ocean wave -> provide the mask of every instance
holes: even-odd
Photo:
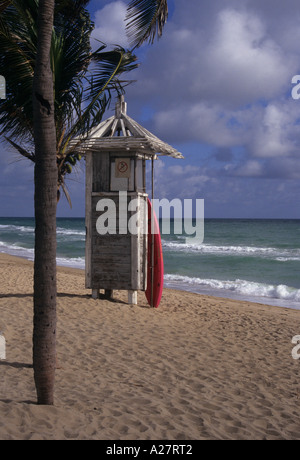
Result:
[[[0,231],[9,232],[26,233],[30,233],[34,234],[35,230],[35,228],[31,226],[23,226],[7,224],[1,224],[0,227]],[[85,237],[86,235],[85,230],[66,229],[62,227],[57,227],[57,235],[81,236]]]
[[[60,266],[69,267],[74,268],[85,269],[85,258],[82,257],[72,258],[57,257],[57,265]]]
[[[23,258],[33,261],[34,259],[34,252],[35,252],[33,248],[26,248],[16,245],[9,245],[4,243],[0,241],[0,253],[4,253]],[[62,257],[58,255],[57,258],[57,265],[62,266],[85,269],[85,257]]]
[[[273,258],[279,261],[284,261],[295,260],[300,261],[300,249],[284,249],[269,247],[240,246],[232,246],[203,244],[198,244],[174,242],[163,241],[162,244],[164,249],[188,253],[193,253],[217,255],[226,255],[249,256],[258,256],[268,258]]]
[[[65,229],[61,227],[57,227],[57,234],[66,235],[83,236],[85,239],[86,233],[85,231],[69,229]]]
[[[28,226],[22,226],[6,224],[1,224],[0,227],[0,231],[2,230],[12,232],[30,233],[34,233],[35,231],[34,227]]]
[[[280,262],[298,261],[300,260],[300,257],[277,257],[276,260]]]
[[[16,256],[28,259],[29,260],[33,260],[34,258],[34,249],[32,248],[28,248],[22,247],[16,244],[12,244],[12,245],[0,241],[0,252],[5,253]]]
[[[168,282],[173,283],[178,283],[193,286],[208,288],[215,290],[221,290],[230,291],[241,295],[255,297],[264,297],[273,299],[290,300],[288,301],[300,302],[300,289],[293,288],[285,285],[272,285],[249,281],[237,279],[233,281],[229,280],[202,279],[198,278],[179,275],[174,275],[166,274],[164,279]]]

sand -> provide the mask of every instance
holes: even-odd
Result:
[[[91,299],[90,292],[84,288],[84,272],[58,267],[58,315],[57,348],[60,367],[56,372],[55,406],[37,406],[32,367],[32,317],[33,267],[31,262],[5,255],[0,255],[0,331],[4,332],[7,349],[6,361],[0,361],[0,439],[141,440],[264,439],[300,439],[300,361],[292,358],[292,338],[300,333],[300,311],[251,303],[204,296],[185,292],[165,289],[160,309],[154,310],[148,307],[143,293],[139,293],[139,306],[128,305],[126,292],[116,292],[114,301]]]

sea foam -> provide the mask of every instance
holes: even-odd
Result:
[[[191,287],[196,286],[199,288],[204,288],[204,290],[211,289],[212,291],[219,290],[232,291],[230,292],[253,297],[264,297],[272,299],[276,299],[287,300],[296,302],[300,302],[300,289],[298,289],[284,285],[277,285],[265,284],[256,282],[237,279],[235,280],[224,280],[224,281],[213,279],[204,279],[172,274],[167,274],[165,277],[165,281],[172,284],[185,285]]]

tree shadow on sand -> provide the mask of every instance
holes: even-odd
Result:
[[[92,298],[90,294],[76,294],[59,292],[58,294],[57,292],[57,298],[63,298],[82,299],[89,300]],[[11,298],[21,298],[19,299],[29,298],[33,299],[33,294],[14,293],[6,294],[1,294],[0,292],[0,299]],[[116,298],[108,298],[103,294],[100,293],[99,298],[100,299],[95,300],[95,302],[99,301],[104,300],[112,304],[116,303],[126,305],[130,305],[126,301]],[[142,308],[151,309],[150,305],[144,304],[140,304],[135,307]]]
[[[16,362],[0,361],[0,367],[3,366],[5,366],[19,369],[24,368],[29,369],[33,368],[33,366],[32,364]]]

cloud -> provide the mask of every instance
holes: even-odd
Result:
[[[230,121],[231,113],[225,113],[221,106],[217,105],[210,105],[202,102],[195,104],[182,104],[180,109],[161,110],[156,113],[153,119],[154,127],[154,131],[162,136],[178,141],[190,141],[195,140],[221,147],[235,144],[235,135],[233,130],[228,129],[227,125]]]
[[[187,10],[190,16],[180,14],[187,6],[179,0],[176,18],[165,30],[165,35],[156,47],[150,51],[141,71],[143,82],[144,97],[151,97],[155,89],[162,94],[161,104],[172,104],[184,101],[190,103],[204,101],[214,104],[219,104],[231,110],[260,99],[273,98],[289,84],[292,70],[297,68],[294,54],[285,50],[278,36],[273,36],[268,27],[265,17],[260,16],[258,12],[249,11],[243,7],[238,8],[224,7],[222,2],[214,2],[219,5],[219,11],[213,11],[211,17],[205,10],[207,2],[201,2],[202,8],[192,3]],[[193,21],[201,14],[207,21],[192,27]]]
[[[233,0],[225,3],[218,0],[212,3],[207,0],[189,3],[188,9],[184,0],[177,0],[174,15],[168,25],[160,42],[149,50],[144,63],[134,76],[138,80],[127,92],[136,105],[147,104],[152,110],[152,117],[147,121],[149,129],[170,143],[182,144],[193,142],[229,151],[239,147],[246,156],[239,160],[234,156],[227,161],[228,171],[260,177],[268,172],[268,162],[275,158],[298,156],[300,104],[291,99],[291,77],[299,72],[300,53],[296,46],[290,47],[291,37],[289,26],[295,31],[298,26],[295,17],[296,11],[300,13],[299,4],[292,0],[288,0],[283,7],[282,2],[249,0],[243,3]],[[265,160],[263,168],[259,159]],[[246,166],[241,169],[241,159]]]
[[[95,39],[102,41],[109,45],[120,45],[126,48],[129,46],[125,30],[125,22],[124,22],[127,10],[127,4],[124,2],[119,0],[108,4],[101,9],[95,12],[95,28],[92,34],[92,44],[94,48],[98,45]]]
[[[293,155],[299,155],[299,150],[298,146],[300,141],[298,120],[299,110],[297,103],[292,100],[286,102],[282,100],[281,104],[275,102],[271,103],[261,112],[259,117],[253,121],[253,133],[252,142],[249,138],[249,144],[250,152],[256,157],[264,158],[283,157],[287,157]]]
[[[218,14],[212,34],[211,41],[207,46],[205,54],[206,64],[205,68],[209,79],[215,89],[214,94],[217,100],[230,105],[235,104],[242,105],[262,98],[267,99],[277,95],[289,79],[290,57],[285,55],[279,44],[268,35],[265,23],[256,15],[247,11],[239,11],[229,8],[222,10]]]
[[[155,197],[160,199],[165,198],[171,199],[175,198],[184,199],[205,199],[205,217],[224,217],[228,218],[241,217],[249,217],[266,218],[299,216],[299,207],[295,207],[295,197],[299,196],[300,190],[299,181],[284,181],[285,174],[290,177],[290,168],[297,167],[296,163],[284,162],[280,159],[275,159],[271,171],[266,170],[266,163],[261,160],[248,161],[237,170],[225,171],[226,167],[218,172],[207,167],[193,166],[182,160],[177,162],[171,160],[167,162],[155,161]],[[280,171],[282,167],[286,170],[284,174]],[[294,177],[296,180],[297,174],[295,169]],[[273,180],[261,180],[268,178]]]
[[[263,166],[259,161],[255,160],[248,160],[247,162],[235,171],[235,175],[245,177],[261,177],[263,174]]]
[[[299,199],[300,158],[298,148],[300,141],[300,102],[291,98],[291,78],[300,72],[300,32],[299,23],[300,7],[299,0],[227,0],[203,0],[199,1],[175,0],[174,7],[161,39],[153,46],[137,50],[142,60],[142,65],[127,77],[138,81],[126,89],[129,114],[158,136],[183,152],[186,159],[181,161],[167,159],[155,162],[156,192],[158,197],[205,198],[208,215],[229,217],[240,216],[275,216],[282,211],[282,216],[299,216],[293,208]],[[94,19],[96,27],[92,36],[109,44],[128,46],[125,30],[126,0],[91,2],[97,9]],[[0,151],[1,189],[4,198],[17,190],[16,184],[25,182],[26,187],[33,190],[32,167],[28,164],[24,170],[19,162],[10,167],[7,157],[1,157]],[[69,182],[75,207],[79,203],[84,210],[84,195],[83,184]],[[64,207],[60,204],[58,213],[65,213]],[[93,49],[98,46],[96,40],[92,40]]]
[[[196,197],[201,199],[205,188],[210,183],[214,183],[216,179],[206,174],[207,169],[187,164],[187,162],[183,160],[178,160],[170,159],[170,163],[167,164],[163,161],[159,161],[155,162],[155,197],[172,199],[174,197],[181,199],[188,199]]]

